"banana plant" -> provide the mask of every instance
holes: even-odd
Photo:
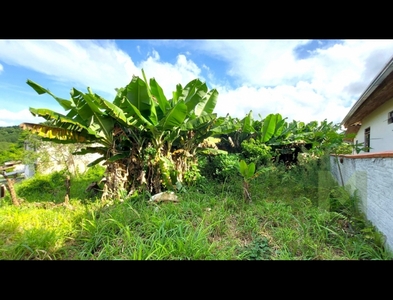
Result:
[[[160,86],[154,78],[147,81],[142,69],[143,79],[134,75],[127,86],[116,89],[117,93],[112,103],[95,94],[89,88],[86,94],[75,89],[71,89],[71,100],[66,100],[55,96],[48,90],[29,80],[27,82],[39,95],[46,93],[52,96],[68,113],[62,114],[46,109],[29,108],[31,113],[46,118],[47,124],[22,123],[21,127],[38,135],[44,139],[59,143],[83,143],[87,146],[76,154],[97,153],[103,155],[90,165],[102,162],[107,165],[107,189],[109,194],[114,195],[121,189],[126,189],[130,193],[138,188],[145,187],[151,192],[161,192],[162,188],[170,189],[183,180],[183,174],[188,168],[189,163],[195,161],[195,152],[200,142],[207,137],[230,130],[230,121],[218,117],[213,112],[217,101],[218,93],[215,89],[209,91],[206,84],[197,79],[191,81],[184,88],[178,83],[172,99],[168,100]]]
[[[240,160],[239,165],[239,171],[243,178],[243,197],[244,201],[249,200],[247,201],[252,202],[250,190],[249,191],[250,185],[250,180],[254,177],[255,173],[255,164],[256,163],[252,162],[248,164],[243,160]]]
[[[111,104],[94,93],[88,87],[88,93],[85,94],[75,89],[71,89],[71,100],[66,100],[58,97],[45,88],[28,79],[27,84],[31,86],[37,93],[41,95],[46,93],[50,95],[68,112],[66,115],[55,112],[49,109],[42,108],[40,109],[30,108],[30,112],[35,116],[40,116],[47,120],[46,124],[21,123],[21,127],[34,133],[46,141],[51,141],[57,143],[79,143],[99,146],[88,146],[86,152],[95,152],[104,155],[97,163],[102,160],[110,158],[113,149],[114,139],[113,131],[117,120],[102,110],[106,108],[104,104],[110,105]],[[125,121],[129,126],[130,122]],[[119,118],[123,117],[120,114]]]
[[[149,159],[150,167],[156,169],[153,185],[158,188],[158,183],[162,178],[158,175],[163,175],[164,183],[167,188],[173,188],[178,181],[182,182],[184,173],[188,168],[189,162],[193,160],[196,148],[200,141],[214,133],[209,131],[212,124],[217,118],[213,111],[217,101],[218,93],[215,89],[208,91],[206,84],[197,79],[192,80],[184,88],[178,83],[172,99],[167,100],[162,89],[153,77],[148,84],[145,75],[142,69],[144,80],[136,76],[126,88],[121,90],[114,102],[116,104],[124,109],[137,120],[136,125],[142,130],[150,142],[150,146],[155,149],[154,156]]]
[[[277,114],[269,114],[263,121],[262,130],[261,130],[259,135],[258,136],[258,140],[259,138],[260,142],[265,143],[269,142],[272,138],[280,136],[283,130],[285,121],[279,113],[275,113]]]

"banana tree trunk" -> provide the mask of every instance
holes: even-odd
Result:
[[[127,166],[120,162],[116,161],[107,165],[106,172],[106,179],[101,200],[104,201],[112,199],[119,199],[121,195],[121,190],[127,190],[126,186],[128,181],[128,171]]]
[[[10,194],[12,201],[12,202],[15,206],[19,206],[20,204],[20,203],[17,197],[14,187],[14,181],[6,176],[6,174],[4,170],[2,174],[6,181],[7,182],[6,186]]]

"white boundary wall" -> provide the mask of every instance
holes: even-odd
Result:
[[[360,207],[365,214],[367,218],[386,238],[386,247],[393,251],[393,195],[392,191],[393,187],[393,157],[359,157],[353,158],[355,156],[347,156],[339,157],[339,162],[340,166],[339,168],[335,156],[330,156],[331,169],[332,175],[341,186],[340,168],[345,188],[352,194],[356,193],[360,200]]]

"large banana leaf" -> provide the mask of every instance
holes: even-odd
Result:
[[[154,127],[154,124],[153,124],[146,118],[145,117],[139,109],[131,103],[129,103],[130,107],[134,114],[135,115],[137,116],[138,121],[136,125],[136,126],[141,125],[148,127],[146,128],[150,128]]]
[[[73,105],[72,101],[60,98],[51,93],[50,91],[46,89],[34,82],[30,80],[27,80],[27,84],[31,86],[39,95],[44,94],[46,93],[50,95],[66,110],[70,110],[73,106]]]
[[[262,128],[261,133],[261,142],[265,143],[266,142],[270,140],[275,134],[279,127],[282,127],[283,123],[282,120],[282,116],[278,113],[276,114],[270,114],[264,119]],[[278,129],[282,131],[282,128]]]
[[[113,142],[113,130],[115,123],[114,119],[110,116],[107,116],[93,115],[91,119],[91,122],[89,128],[97,132],[101,139],[101,141],[107,145],[111,145]]]
[[[39,116],[49,121],[52,127],[58,127],[67,130],[76,131],[80,133],[86,131],[84,135],[88,134],[93,136],[89,139],[91,139],[95,136],[99,138],[95,131],[90,129],[83,124],[72,119],[68,117],[53,111],[49,109],[39,109],[29,108],[30,112],[35,116]]]
[[[254,133],[255,131],[254,127],[253,126],[253,122],[252,111],[250,111],[246,116],[245,118],[241,120],[242,127],[241,131],[244,133]]]
[[[97,98],[100,102],[100,106],[105,108],[110,115],[114,118],[120,123],[125,126],[129,126],[134,124],[136,123],[136,119],[131,116],[130,118],[127,118],[123,110],[121,109],[116,105],[102,98]]]
[[[181,100],[187,102],[191,101],[195,94],[199,92],[197,91],[202,91],[205,95],[208,90],[208,89],[205,83],[204,83],[198,79],[195,79],[186,84],[186,85],[182,90],[181,96],[179,97],[178,101]]]
[[[284,123],[283,125],[283,129],[281,133],[280,139],[284,141],[284,140],[288,140],[293,133],[296,132],[297,132],[297,121],[294,120],[290,123]]]
[[[116,105],[124,114],[127,120],[130,120],[131,123],[135,118],[135,114],[134,110],[131,105],[130,101],[126,98],[127,91],[126,88],[120,88],[122,89],[117,89],[117,94],[113,102],[113,105]]]
[[[225,117],[221,117],[217,118],[211,129],[212,133],[216,135],[224,134],[228,134],[234,132],[240,128],[241,124],[237,122],[228,115]]]
[[[209,114],[213,112],[217,102],[218,96],[218,90],[214,89],[208,92],[198,103],[195,108],[195,113],[198,117],[199,116],[203,114]]]
[[[98,95],[94,94],[90,88],[88,88],[88,92],[90,93],[83,95],[85,100],[91,109],[95,114],[101,115],[105,115],[106,113],[104,112],[100,106],[101,102],[100,98]]]
[[[176,103],[176,104],[171,110],[167,112],[163,119],[160,120],[159,127],[163,129],[164,130],[173,130],[173,129],[181,126],[186,118],[188,114],[188,110],[186,105],[183,100]]]
[[[105,109],[106,113],[116,120],[117,121],[124,126],[130,126],[135,125],[137,121],[132,115],[128,118],[122,109],[116,105],[108,101],[96,94],[94,94],[94,101],[100,109]]]
[[[173,96],[173,97],[169,102],[172,108],[177,103],[180,97],[182,97],[183,89],[182,85],[181,84],[177,84],[176,87],[176,91],[172,92]]]
[[[197,130],[199,129],[208,123],[216,119],[218,115],[214,114],[206,114],[208,115],[203,115],[194,119],[191,119],[181,125],[181,130],[184,131],[193,130]]]
[[[89,129],[95,132],[102,140],[106,145],[111,145],[113,141],[113,137],[112,133],[114,126],[115,122],[112,117],[107,115],[100,109],[99,102],[96,97],[89,88],[89,94],[85,94],[75,89],[72,89],[71,96],[77,104],[77,108],[78,115],[82,117],[85,121]]]
[[[113,140],[112,131],[114,124],[113,118],[104,114],[101,110],[94,94],[89,90],[89,94],[85,94],[75,89],[71,89],[71,99],[73,100],[68,101],[57,97],[47,90],[32,81],[28,80],[28,84],[40,94],[48,93],[60,103],[65,109],[70,111],[66,116],[44,109],[29,109],[33,114],[37,114],[50,121],[51,128],[44,129],[37,133],[46,139],[50,139],[69,142],[74,138],[80,140],[79,136],[83,136],[88,142],[100,140],[101,143],[111,145]],[[60,133],[64,133],[65,137],[60,137]],[[54,131],[55,126],[59,131]],[[71,134],[72,130],[76,132]],[[34,130],[38,130],[35,126]],[[91,136],[87,137],[89,133]]]
[[[205,139],[215,134],[211,129],[217,119],[217,114],[210,114],[208,115],[203,115],[194,119],[189,120],[181,126],[182,133],[182,137],[180,138],[187,142],[187,148],[192,152],[197,149],[195,147]],[[190,130],[192,133],[191,138],[189,134]]]
[[[183,88],[181,96],[178,99],[179,102],[180,100],[184,101],[187,106],[189,114],[190,112],[194,110],[197,104],[201,102],[202,98],[206,95],[208,89],[207,88],[206,84],[201,82],[199,79],[195,79],[191,81]]]
[[[151,80],[150,78],[150,83],[151,93],[154,98],[155,96],[156,101],[157,101],[163,115],[165,114],[170,107],[170,105],[168,101],[165,96],[163,91],[159,84],[158,84],[154,78],[152,78]]]
[[[147,83],[138,77],[134,76],[131,82],[127,85],[126,90],[127,91],[126,96],[129,101],[133,106],[137,108],[140,113],[142,114],[145,119],[150,119],[149,123],[156,125],[158,122],[157,115],[154,102],[151,97],[148,88]]]
[[[92,143],[97,141],[90,135],[85,132],[79,132],[55,127],[51,127],[46,125],[29,123],[23,123],[19,126],[24,130],[28,130],[33,133],[41,137],[45,141],[50,141],[63,144],[70,143]]]
[[[152,123],[155,125],[158,123],[158,118],[156,108],[156,104],[158,105],[157,99],[154,97],[153,96],[147,80],[143,69],[142,68],[142,72],[147,91],[150,101],[149,101],[151,106],[150,108],[150,112],[149,117]]]
[[[70,93],[76,107],[75,106],[75,111],[78,116],[84,121],[87,126],[91,121],[92,114],[92,110],[88,103],[86,102],[84,93],[74,88],[72,88]]]
[[[276,116],[277,116],[276,125],[276,129],[274,135],[275,136],[280,136],[282,134],[286,121],[284,121],[288,118],[282,118],[282,116],[281,115],[277,113]]]

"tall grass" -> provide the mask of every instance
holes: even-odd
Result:
[[[70,206],[63,205],[65,192],[64,172],[29,179],[15,185],[18,196],[24,199],[20,207],[12,206],[9,196],[0,201],[0,259],[17,260],[222,260],[392,260],[392,254],[385,249],[382,235],[364,217],[357,207],[357,198],[350,195],[331,178],[326,160],[288,168],[281,165],[272,165],[270,171],[265,172],[250,182],[251,203],[244,203],[242,195],[242,186],[238,176],[226,177],[220,180],[202,178],[177,195],[180,201],[176,203],[151,203],[146,195],[130,196],[109,205],[102,203],[99,198],[86,194],[85,189],[90,182],[100,180],[103,169],[92,169],[80,176],[71,178],[71,193]]]

